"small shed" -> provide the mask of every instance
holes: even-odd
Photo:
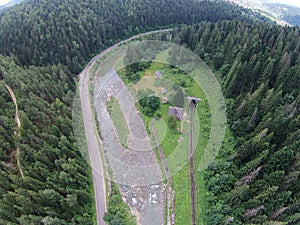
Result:
[[[191,104],[192,103],[197,107],[198,102],[202,100],[203,99],[199,98],[188,96],[187,98],[189,103]]]
[[[163,76],[161,72],[159,71],[157,71],[155,72],[156,78],[162,78]]]
[[[175,107],[171,107],[170,105],[168,112],[168,116],[171,117],[169,116],[173,116],[178,120],[184,120],[184,112],[183,108]]]

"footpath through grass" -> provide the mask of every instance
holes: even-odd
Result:
[[[195,158],[195,166],[196,164],[195,177],[196,185],[197,201],[196,199],[197,207],[196,212],[198,216],[197,219],[197,224],[202,225],[207,224],[206,215],[206,209],[208,208],[208,204],[206,194],[207,192],[203,177],[204,173],[197,170],[197,168],[200,163],[201,159],[203,155],[209,139],[210,131],[211,116],[210,112],[209,105],[202,91],[196,84],[197,83],[192,83],[192,87],[190,91],[190,95],[199,97],[203,99],[198,105],[197,110],[200,126],[200,133],[197,146],[196,145]]]

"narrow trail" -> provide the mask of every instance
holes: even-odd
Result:
[[[167,225],[175,224],[176,213],[175,212],[175,196],[173,189],[173,185],[171,175],[169,171],[166,159],[164,154],[159,140],[157,136],[157,130],[152,120],[151,124],[152,132],[160,155],[161,161],[165,174],[167,181],[168,181],[166,189],[167,209]]]
[[[195,191],[195,185],[194,166],[194,162],[193,136],[193,117],[195,110],[195,105],[192,101],[190,104],[190,126],[189,143],[189,147],[190,165],[190,173],[191,191],[191,198],[192,216],[192,225],[196,225],[196,210]]]
[[[17,125],[18,130],[17,131],[17,136],[20,137],[21,135],[20,130],[21,126],[21,122],[19,117],[19,113],[18,109],[17,100],[13,91],[6,83],[5,86],[8,91],[9,92],[12,99],[15,105],[15,121]],[[22,178],[23,180],[24,178],[24,174],[21,166],[20,159],[20,151],[19,144],[17,144],[16,154],[15,155],[19,172]]]
[[[162,149],[161,145],[157,136],[157,131],[155,126],[153,122],[153,120],[151,124],[152,130],[152,132],[155,139],[160,156],[163,167],[165,174],[166,178],[168,181],[168,183],[172,185],[172,179],[170,175],[166,160],[165,156]]]

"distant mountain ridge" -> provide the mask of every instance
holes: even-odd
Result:
[[[0,7],[0,11],[1,11],[17,4],[21,3],[23,0],[13,0],[1,6]]]
[[[274,13],[281,19],[292,25],[296,25],[300,26],[300,8],[295,6],[292,6],[284,4],[279,4],[273,3],[271,4],[265,4],[265,8],[266,6],[270,11]]]
[[[300,26],[300,8],[298,7],[285,4],[277,3],[273,0],[233,0],[233,2],[244,7],[249,8],[255,11],[258,11],[272,19],[283,25],[287,24],[295,26],[296,25]]]

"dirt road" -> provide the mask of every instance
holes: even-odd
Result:
[[[19,118],[19,113],[18,109],[17,100],[13,91],[9,86],[5,84],[5,85],[7,89],[10,94],[15,106],[15,120],[17,125],[18,131],[17,129],[17,134],[20,138],[21,133],[20,135],[21,122]],[[17,143],[16,155],[15,155],[17,162],[18,169],[20,174],[22,178],[23,180],[24,178],[24,173],[21,166],[20,159],[20,149],[18,144]]]
[[[92,173],[94,186],[94,191],[96,210],[96,217],[98,225],[104,225],[106,224],[103,219],[104,214],[107,210],[106,201],[106,188],[103,171],[103,166],[102,161],[100,156],[99,145],[99,141],[95,124],[91,105],[89,97],[89,92],[88,83],[89,77],[85,75],[89,73],[90,67],[88,67],[81,73],[85,76],[81,76],[80,85],[80,95],[82,112],[83,118],[89,153],[90,163],[92,169]]]

